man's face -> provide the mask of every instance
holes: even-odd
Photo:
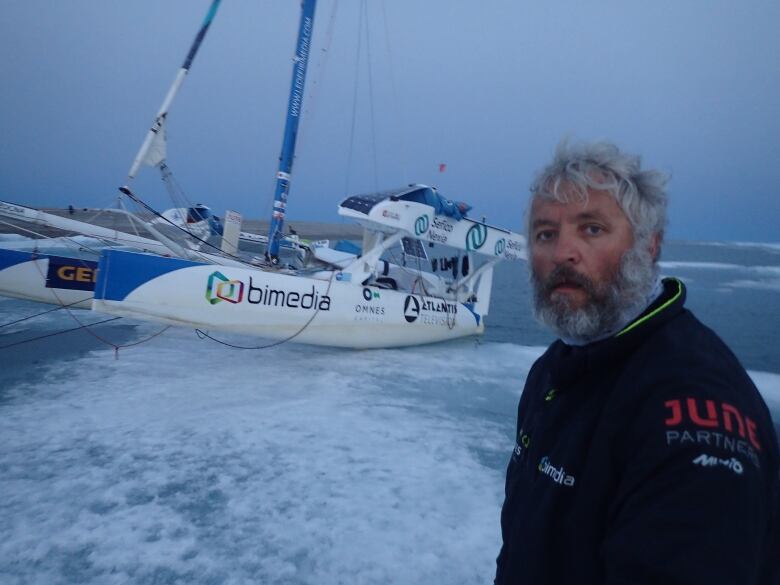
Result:
[[[532,251],[531,262],[533,273],[542,281],[546,281],[561,265],[570,268],[573,272],[565,272],[564,277],[556,277],[549,294],[551,300],[557,299],[564,300],[573,308],[582,308],[585,304],[593,301],[578,279],[565,279],[565,274],[574,274],[585,277],[595,285],[611,282],[618,270],[622,257],[633,246],[633,232],[631,224],[611,194],[603,191],[589,190],[588,202],[584,204],[580,202],[562,203],[536,198],[531,209],[531,224]]]
[[[628,219],[612,195],[606,191],[589,190],[588,202],[561,203],[537,198],[533,201],[530,219],[531,267],[537,317],[565,337],[585,341],[610,332],[648,294],[654,275],[653,261],[650,249],[642,253],[634,249],[633,229]]]

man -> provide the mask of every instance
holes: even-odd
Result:
[[[562,142],[553,161],[534,181],[528,222],[529,259],[536,317],[560,337],[531,368],[519,405],[516,444],[509,463],[501,521],[503,545],[497,560],[496,584],[774,584],[780,559],[778,445],[768,410],[743,367],[722,341],[684,308],[686,287],[677,279],[659,280],[657,266],[666,218],[665,176],[656,171],[641,170],[639,158],[622,153],[613,145],[602,143],[573,146]]]

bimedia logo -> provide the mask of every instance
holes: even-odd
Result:
[[[427,232],[429,228],[429,219],[427,215],[422,215],[416,219],[415,224],[415,235],[419,236]]]
[[[466,246],[467,250],[477,250],[483,246],[487,238],[487,226],[480,224],[474,224],[468,231],[466,235]]]
[[[206,292],[206,300],[213,305],[221,301],[226,301],[235,304],[239,303],[243,300],[244,283],[236,280],[230,280],[221,273],[216,271],[209,275]]]
[[[549,457],[544,456],[540,461],[537,467],[538,471],[550,478],[556,483],[564,486],[571,487],[575,485],[575,477],[567,473],[563,467],[557,468],[551,463]]]
[[[494,250],[496,256],[501,256],[503,253],[506,247],[506,241],[503,237],[496,242]]]

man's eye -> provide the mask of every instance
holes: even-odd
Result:
[[[542,230],[536,233],[536,241],[544,242],[551,240],[554,236],[554,230]]]
[[[584,230],[587,235],[595,236],[600,234],[604,232],[604,229],[598,225],[590,224],[585,226]]]

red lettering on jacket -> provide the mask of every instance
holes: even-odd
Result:
[[[677,399],[665,401],[664,406],[670,411],[670,415],[664,420],[665,426],[670,427],[677,426],[687,421],[698,427],[709,428],[718,428],[722,425],[726,432],[737,434],[742,438],[747,438],[754,447],[760,451],[761,447],[758,437],[758,429],[756,423],[751,419],[745,416],[734,406],[725,402],[717,404],[712,400],[698,400],[694,398],[687,398],[683,400]],[[701,407],[702,401],[707,415],[702,415]]]
[[[730,432],[733,432],[732,417],[735,418],[738,425],[738,432],[741,437],[745,437],[745,428],[742,415],[736,408],[729,404],[723,402],[722,406],[725,429]]]
[[[706,400],[707,418],[700,417],[697,407],[696,400],[692,398],[687,398],[687,404],[688,412],[691,419],[697,426],[712,428],[717,428],[719,424],[714,401],[710,400]]]
[[[682,422],[682,412],[681,405],[679,400],[671,400],[664,403],[666,407],[671,409],[672,413],[671,417],[666,419],[665,422],[666,426],[675,426]]]

